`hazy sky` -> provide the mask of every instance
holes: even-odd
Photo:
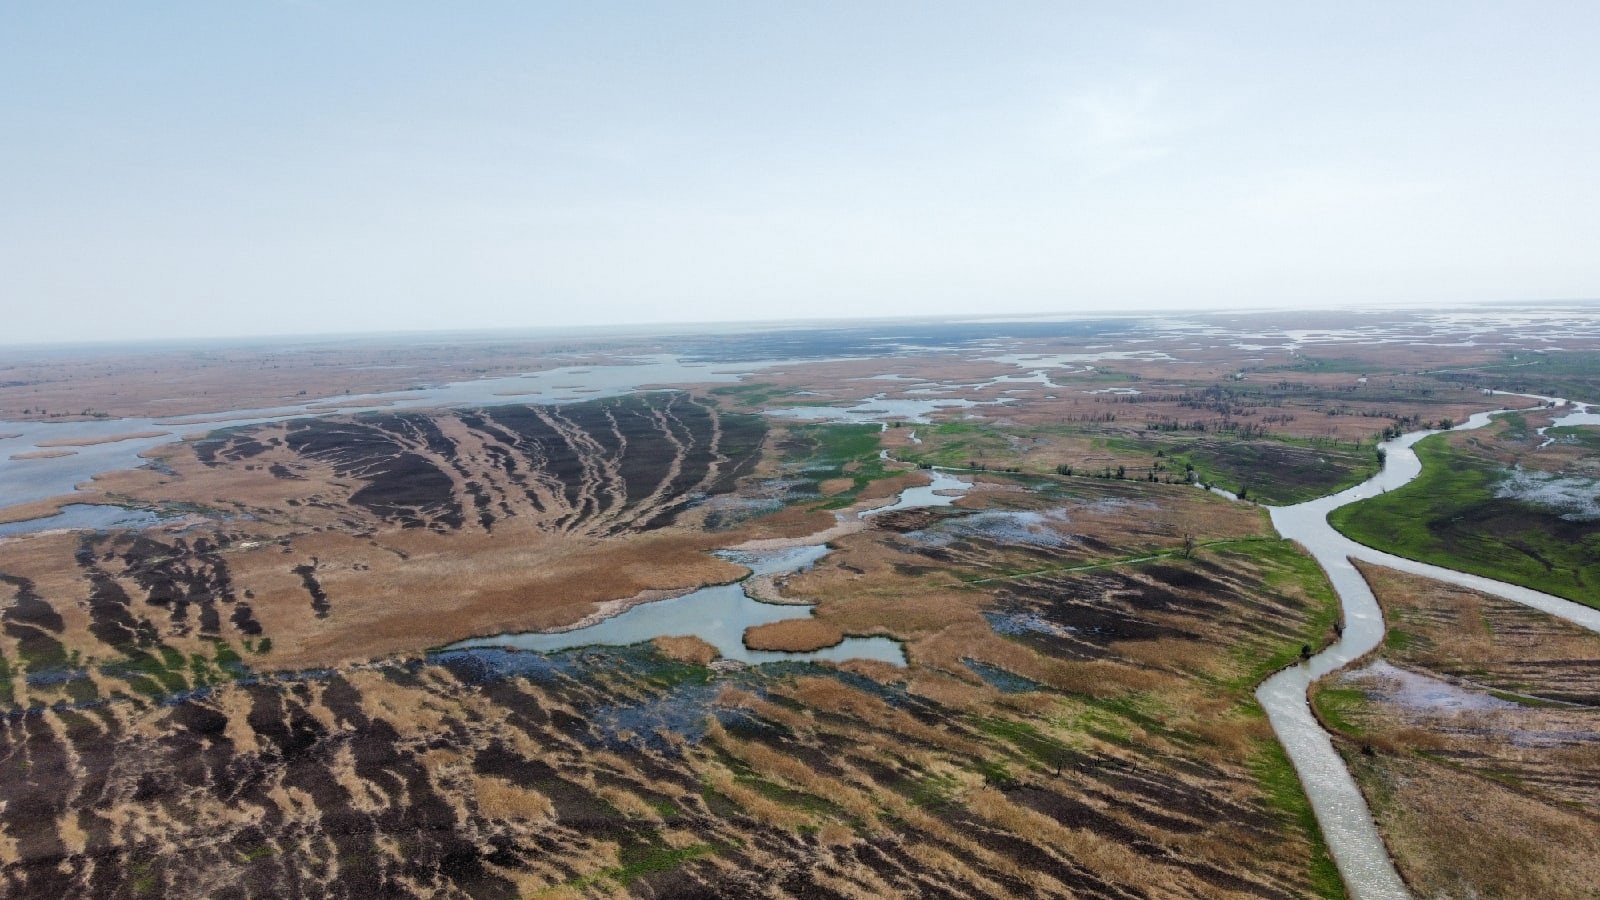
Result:
[[[0,3],[0,342],[961,312],[1121,312],[1137,308],[1454,302],[1600,295],[1600,3],[903,3],[684,3],[16,2]]]

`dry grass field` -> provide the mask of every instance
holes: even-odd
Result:
[[[1485,410],[1519,337],[1509,325],[1465,341],[1423,316],[1378,321],[1229,315],[1197,323],[1121,321],[1055,326],[820,329],[642,338],[309,343],[295,347],[17,354],[0,363],[0,421],[221,413],[671,352],[703,366],[778,359],[738,383],[542,407],[518,399],[478,409],[398,410],[382,397],[321,415],[214,433],[190,423],[142,469],[105,473],[70,497],[0,508],[0,522],[28,519],[72,501],[132,506],[182,517],[145,531],[59,532],[0,538],[0,892],[13,896],[886,897],[1294,897],[1343,895],[1298,781],[1251,694],[1260,678],[1334,636],[1338,605],[1316,564],[1274,534],[1264,510],[1172,482],[1208,480],[1278,503],[1362,478],[1380,432]],[[1473,598],[1425,596],[1372,575],[1406,643],[1389,658],[1502,702],[1462,729],[1375,700],[1348,706],[1351,757],[1409,880],[1423,894],[1553,896],[1591,873],[1594,787],[1586,730],[1595,690],[1584,640]],[[799,651],[867,635],[902,641],[909,664],[784,662],[755,667],[724,659],[692,627],[629,647],[584,647],[559,653],[436,649],[469,636],[560,629],[747,573],[710,549],[774,550],[826,542],[832,552],[796,575],[749,579],[748,595],[811,607],[747,635],[748,646]],[[857,515],[928,479],[917,465],[951,465],[973,486],[953,505]],[[811,425],[764,411],[827,405],[860,409],[848,425]],[[1494,848],[1461,874],[1446,853],[1465,839]],[[1556,737],[1533,747],[1506,737],[1534,731]],[[1471,819],[1479,795],[1501,819]]]
[[[807,652],[834,646],[842,642],[846,635],[835,625],[814,619],[796,618],[747,628],[744,635],[744,642],[750,649],[789,652]]]
[[[7,767],[5,874],[13,891],[27,892],[200,894],[314,892],[497,896],[715,893],[722,896],[1081,895],[1301,896],[1329,888],[1313,878],[1314,834],[1283,791],[1284,766],[1248,696],[1110,652],[1087,670],[1095,686],[1018,688],[1006,665],[1052,678],[1043,653],[975,645],[969,664],[952,667],[806,666],[718,674],[703,667],[703,647],[664,639],[663,650],[586,651],[550,658],[493,652],[447,654],[420,662],[348,666],[290,677],[234,680],[171,703],[137,700],[47,710],[12,720],[0,758],[29,764]],[[7,632],[16,636],[41,620],[12,617]],[[1205,667],[1208,654],[1198,650],[1185,661]]]
[[[759,418],[722,414],[675,394],[650,394],[643,400],[602,401],[559,408],[498,407],[491,413],[413,414],[290,422],[168,446],[158,468],[115,473],[97,483],[102,499],[203,511],[222,523],[195,536],[186,524],[148,535],[45,534],[12,539],[0,546],[0,572],[26,581],[67,617],[56,643],[86,664],[125,656],[126,628],[104,624],[129,617],[145,620],[141,648],[159,644],[185,656],[213,657],[217,643],[241,646],[270,637],[273,666],[300,668],[411,653],[474,634],[567,626],[593,613],[599,603],[735,580],[744,570],[702,552],[717,546],[712,535],[671,524],[698,497],[726,494],[755,462],[765,433]]]
[[[1372,566],[1362,566],[1392,625],[1379,662],[1325,681],[1315,697],[1320,715],[1344,737],[1345,755],[1364,790],[1405,879],[1421,897],[1592,897],[1600,879],[1600,819],[1593,814],[1600,802],[1600,682],[1594,667],[1600,656],[1600,637],[1537,611],[1474,592]]]
[[[702,552],[719,544],[791,542],[809,526],[825,531],[924,477],[889,466],[848,491],[855,506],[832,510],[838,492],[787,494],[781,511],[706,530],[710,497],[761,499],[813,462],[782,451],[784,430],[740,432],[741,417],[677,394],[536,412],[388,414],[266,426],[169,447],[160,467],[101,479],[102,495],[180,503],[231,518],[177,533],[48,534],[0,542],[5,594],[0,641],[13,717],[0,745],[0,858],[11,893],[90,895],[288,893],[508,896],[694,895],[891,896],[1301,896],[1339,891],[1299,788],[1248,691],[1257,678],[1330,630],[1332,599],[1310,561],[1271,537],[1261,511],[1182,486],[984,476],[957,508],[887,513],[834,533],[837,550],[814,569],[770,587],[816,612],[751,635],[759,646],[818,646],[848,632],[906,640],[912,664],[728,666],[688,633],[634,648],[581,650],[553,656],[488,650],[422,655],[417,651],[472,632],[569,624],[606,601],[737,577],[741,569]],[[861,475],[864,462],[829,463]]]

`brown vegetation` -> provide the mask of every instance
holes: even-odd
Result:
[[[746,646],[754,650],[792,652],[809,652],[834,646],[842,642],[845,635],[837,626],[812,618],[796,618],[749,627],[745,630],[743,639]]]
[[[93,545],[95,555],[112,555],[91,567],[76,536],[42,536],[8,541],[0,555],[0,572],[26,578],[62,609],[86,608],[98,578],[108,578],[126,595],[172,606],[172,621],[155,626],[187,653],[202,652],[211,638],[271,636],[275,665],[325,665],[406,653],[478,634],[555,628],[584,620],[603,602],[660,596],[739,578],[742,569],[705,553],[716,541],[704,532],[670,527],[695,496],[732,490],[760,436],[760,422],[718,413],[676,394],[653,394],[642,400],[602,401],[549,410],[502,406],[491,413],[462,412],[287,422],[160,448],[160,467],[108,474],[79,502],[113,495],[145,504],[178,503],[240,517],[240,527],[221,525],[207,538]],[[85,617],[58,640],[91,661],[121,655],[92,634]],[[186,611],[196,603],[218,622],[197,627]],[[206,583],[194,583],[194,566],[204,565]],[[57,500],[34,505],[54,511]]]
[[[954,508],[854,517],[926,476],[911,469],[864,485],[840,477],[799,502],[787,486],[808,480],[741,411],[805,400],[915,399],[944,388],[988,404],[934,418],[1005,426],[982,435],[983,464],[1048,474],[1061,464],[1138,465],[1133,441],[1174,421],[1208,437],[1261,432],[1354,443],[1401,416],[1461,418],[1496,401],[1414,370],[1494,361],[1499,349],[1339,343],[1314,348],[1337,365],[1311,365],[1296,352],[1186,339],[1153,355],[1050,370],[1049,379],[959,387],[1029,370],[993,358],[995,347],[898,358],[795,364],[762,374],[771,389],[559,407],[328,417],[195,438],[154,452],[156,467],[101,477],[81,499],[185,504],[209,523],[109,536],[45,534],[0,543],[0,680],[12,713],[0,735],[0,877],[14,894],[598,896],[1305,896],[1338,890],[1294,792],[1268,780],[1277,747],[1249,692],[1263,671],[1328,636],[1332,610],[1319,572],[1271,533],[1263,511],[1187,488],[1129,481],[974,475],[977,487]],[[179,415],[550,367],[567,350],[598,360],[625,345],[503,343],[474,348],[464,369],[460,347],[349,345],[118,360],[10,359],[0,367],[0,417],[71,418],[88,413]],[[1492,803],[1522,830],[1512,841],[1482,822],[1456,833],[1496,844],[1495,865],[1559,867],[1586,878],[1587,831],[1565,849],[1536,846],[1586,816],[1558,802],[1594,803],[1591,779],[1555,776],[1600,770],[1590,744],[1568,740],[1514,759],[1495,738],[1534,719],[1475,718],[1483,736],[1421,720],[1363,719],[1397,801],[1384,827],[1423,842],[1402,865],[1414,884],[1441,884],[1450,834],[1425,823],[1468,814],[1469,788],[1419,798],[1428,753],[1449,757],[1451,786],[1504,776]],[[816,541],[820,532],[838,548],[809,571],[758,588],[815,606],[814,617],[751,630],[751,645],[804,650],[850,633],[905,640],[911,664],[741,668],[692,635],[656,638],[650,647],[577,650],[554,659],[497,651],[427,655],[424,648],[474,634],[554,628],[743,573],[704,550]],[[1503,692],[1566,705],[1593,686],[1578,660],[1597,656],[1567,637],[1461,604],[1410,646]],[[1144,352],[1149,345],[1116,336],[1014,340],[1006,353]],[[975,438],[922,426],[885,431],[882,445],[908,453]],[[1528,706],[1546,732],[1578,733],[1581,709]],[[1505,883],[1531,896],[1559,892],[1558,872]],[[859,490],[850,509],[826,509],[824,499]]]
[[[1404,877],[1421,896],[1590,897],[1600,878],[1600,821],[1586,812],[1600,804],[1600,758],[1593,739],[1600,730],[1600,689],[1591,662],[1600,657],[1600,636],[1540,612],[1473,591],[1362,564],[1392,628],[1380,657],[1405,671],[1371,665],[1324,682],[1316,698],[1324,720],[1345,728],[1347,755]],[[1401,679],[1433,678],[1434,690],[1421,696],[1400,686]]]
[[[656,649],[668,658],[698,665],[706,665],[718,658],[719,654],[715,647],[699,637],[690,635],[662,636],[655,638],[652,642]]]
[[[491,529],[387,526],[346,499],[364,482],[244,436],[210,449],[192,442],[167,452],[165,470],[118,476],[119,490],[242,503],[256,518],[207,531],[90,538],[60,533],[7,542],[3,560],[13,596],[0,645],[7,660],[78,659],[93,684],[15,681],[14,702],[50,705],[92,691],[137,696],[200,677],[163,661],[199,659],[215,673],[218,641],[243,650],[249,666],[293,669],[334,662],[302,679],[224,686],[170,706],[118,700],[102,712],[46,711],[48,736],[31,738],[32,769],[0,768],[7,797],[80,796],[80,779],[105,780],[115,800],[92,812],[52,806],[51,827],[28,832],[0,809],[13,888],[69,894],[124,877],[140,847],[175,847],[147,871],[162,893],[201,893],[227,881],[278,894],[308,883],[374,892],[506,894],[618,889],[644,877],[656,893],[739,894],[755,872],[778,872],[780,894],[909,895],[945,890],[981,896],[1119,896],[1133,889],[1193,895],[1307,895],[1313,844],[1295,816],[1270,803],[1252,763],[1272,742],[1247,695],[1251,660],[1220,639],[1230,629],[1244,646],[1293,653],[1317,613],[1318,600],[1243,549],[1266,537],[1261,513],[1188,489],[1096,483],[1051,496],[1009,489],[979,492],[935,516],[875,516],[812,571],[786,580],[790,599],[821,599],[817,617],[756,631],[752,642],[798,648],[798,630],[894,635],[911,641],[912,667],[851,663],[845,676],[743,672],[682,674],[714,660],[711,647],[691,635],[655,640],[666,674],[590,650],[561,678],[488,675],[469,653],[406,664],[363,662],[477,630],[554,626],[591,613],[597,602],[737,576],[741,569],[703,553],[713,536],[677,526],[610,534],[552,528],[540,515],[499,516]],[[1058,630],[1085,626],[1063,591],[1102,611],[1107,638],[1067,647],[998,632],[986,614],[1028,614]],[[919,537],[985,514],[1047,513],[1053,538],[1017,545],[978,529],[940,547]],[[85,769],[40,769],[39,760],[102,746]],[[758,519],[720,537],[736,543],[788,529]],[[643,877],[628,866],[669,851],[689,854]],[[715,705],[696,698],[703,680],[724,681]],[[1182,557],[1186,536],[1244,544],[1216,544]],[[1111,639],[1131,622],[1159,637]],[[640,711],[684,705],[687,713],[656,720]],[[332,852],[341,860],[337,875],[317,876]],[[148,668],[116,669],[120,653]],[[691,724],[711,713],[703,737]],[[1003,673],[1021,687],[990,684]]]
[[[43,448],[74,447],[82,447],[133,440],[161,437],[172,433],[167,431],[141,431],[93,437],[39,441],[36,446]]]
[[[13,460],[44,459],[60,458],[77,454],[75,450],[65,449],[51,449],[11,454],[9,458]]]

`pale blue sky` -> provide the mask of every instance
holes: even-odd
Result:
[[[312,0],[278,3],[16,3],[0,7],[0,342],[964,312],[1120,312],[1140,308],[1446,303],[1600,295],[1600,3],[935,4],[931,3],[413,4]]]

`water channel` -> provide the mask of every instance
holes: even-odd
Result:
[[[1412,445],[1435,431],[1418,431],[1384,443],[1385,465],[1373,479],[1340,493],[1293,506],[1268,508],[1279,534],[1302,543],[1321,564],[1340,597],[1345,624],[1341,638],[1324,651],[1267,679],[1255,692],[1296,769],[1348,891],[1357,899],[1409,897],[1390,859],[1362,795],[1306,701],[1310,682],[1351,662],[1377,646],[1385,630],[1373,593],[1349,560],[1355,558],[1496,595],[1600,632],[1600,611],[1528,589],[1399,557],[1357,543],[1336,532],[1326,520],[1331,510],[1407,484],[1422,471]],[[326,398],[290,406],[218,414],[66,423],[0,422],[0,494],[6,505],[68,494],[98,473],[143,465],[141,453],[190,433],[301,416],[360,411],[378,401],[386,410],[507,403],[559,403],[632,393],[650,384],[738,382],[744,374],[786,361],[745,362],[712,368],[654,356],[629,365],[576,367],[412,390]],[[830,660],[869,658],[905,665],[903,645],[884,637],[849,638],[834,647],[803,654],[753,651],[742,643],[745,627],[797,617],[796,610],[751,599],[741,582],[704,588],[677,598],[640,604],[591,626],[560,633],[499,635],[460,642],[445,648],[504,647],[547,652],[594,644],[627,645],[659,636],[691,632],[715,645],[725,658],[751,663],[801,659]],[[116,508],[74,505],[55,516],[6,526],[0,536],[50,528],[141,527],[155,514]],[[723,550],[718,555],[748,567],[754,576],[780,577],[804,570],[829,552],[825,542],[776,550]],[[948,504],[970,484],[946,473],[931,469],[932,484],[905,489],[894,504],[856,514],[856,520],[895,509]],[[810,408],[777,413],[796,417],[858,419],[864,413],[883,416],[887,404],[879,398],[867,409]],[[69,456],[22,459],[46,442],[80,441]],[[1600,416],[1580,404],[1554,425],[1600,425]],[[1493,413],[1479,413],[1455,430],[1483,427]],[[95,444],[86,441],[139,433],[138,437]],[[932,401],[934,406],[967,404]]]
[[[1537,591],[1404,558],[1362,545],[1337,532],[1326,520],[1332,510],[1405,485],[1418,476],[1422,467],[1413,445],[1436,431],[1417,431],[1382,444],[1385,465],[1373,479],[1339,493],[1292,506],[1268,508],[1277,532],[1304,545],[1326,572],[1341,601],[1345,620],[1341,638],[1322,652],[1267,679],[1255,693],[1297,771],[1347,889],[1356,900],[1408,897],[1361,793],[1325,731],[1311,713],[1306,693],[1314,680],[1343,667],[1376,647],[1386,633],[1381,611],[1369,586],[1351,562],[1353,558],[1485,592],[1532,607],[1600,632],[1600,611]],[[1478,413],[1454,430],[1468,430],[1485,426],[1496,413]],[[1582,406],[1555,424],[1590,424]]]
[[[676,598],[643,603],[587,627],[552,633],[511,633],[456,642],[442,649],[505,648],[549,653],[589,645],[627,645],[663,636],[692,634],[715,646],[724,658],[751,664],[784,661],[875,659],[903,667],[907,662],[902,644],[885,637],[847,637],[838,645],[811,652],[799,653],[751,650],[742,640],[746,628],[810,614],[807,607],[758,601],[745,592],[745,582],[706,587]],[[825,542],[770,550],[721,549],[715,555],[751,569],[751,576],[782,577],[803,571],[831,551]],[[930,484],[903,489],[894,503],[841,517],[841,526],[899,509],[949,505],[971,485],[954,475],[929,469]]]
[[[794,360],[744,361],[717,366],[687,362],[667,354],[632,358],[625,364],[569,366],[517,375],[422,386],[413,389],[318,398],[279,407],[235,410],[182,416],[113,418],[70,422],[44,421],[0,421],[0,507],[73,494],[79,485],[103,473],[146,465],[142,453],[190,435],[292,418],[366,412],[509,404],[562,404],[636,393],[652,385],[736,383],[755,371],[798,362]],[[39,527],[68,527],[63,521]]]

